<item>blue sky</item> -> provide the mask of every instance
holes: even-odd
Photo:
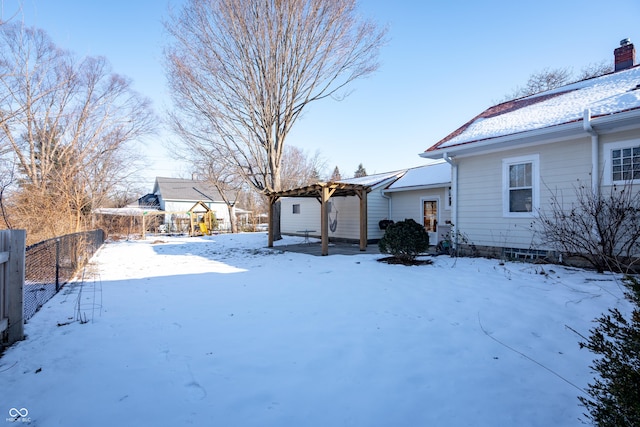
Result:
[[[361,162],[369,174],[417,166],[425,162],[418,154],[527,81],[531,74],[547,68],[570,67],[577,72],[586,65],[605,60],[613,62],[613,52],[621,39],[629,37],[640,51],[640,2],[636,0],[613,0],[605,2],[591,0],[483,1],[411,1],[365,0],[360,2],[360,13],[389,27],[388,43],[381,53],[381,66],[377,73],[352,85],[352,94],[343,101],[324,100],[310,105],[289,136],[288,143],[299,147],[311,154],[318,151],[327,162],[327,174],[337,165],[345,178],[351,176]],[[153,100],[158,115],[162,116],[170,106],[162,63],[163,30],[162,22],[170,5],[180,7],[182,0],[113,0],[109,1],[35,0],[1,0],[3,20],[15,14],[27,24],[46,30],[57,45],[81,55],[102,55],[110,61],[115,72],[131,78],[135,89]],[[140,181],[142,188],[151,191],[154,176],[189,176],[189,169],[168,159],[163,145],[168,141],[179,142],[167,132],[144,144],[149,161]]]

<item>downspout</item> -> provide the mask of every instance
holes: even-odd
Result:
[[[593,128],[591,122],[591,113],[589,108],[584,110],[583,117],[583,127],[586,132],[591,135],[591,141],[592,175],[592,191],[594,195],[599,194],[599,183],[600,179],[599,174],[599,135]]]
[[[455,227],[457,227],[458,221],[458,209],[457,205],[458,197],[458,166],[454,159],[445,152],[443,155],[443,159],[452,166],[452,172],[451,181],[452,193],[451,220],[453,233],[452,246],[454,250],[457,249],[458,243],[458,234]]]
[[[380,194],[385,199],[387,199],[388,206],[387,210],[388,214],[388,218],[386,219],[391,219],[392,217],[392,198],[386,194],[386,190],[382,190]]]

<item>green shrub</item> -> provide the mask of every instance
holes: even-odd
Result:
[[[636,278],[628,277],[623,281],[629,290],[624,296],[634,304],[630,319],[625,318],[616,308],[596,319],[598,326],[591,330],[591,334],[586,343],[580,343],[581,348],[585,347],[601,357],[593,361],[592,369],[600,376],[586,389],[590,398],[579,397],[580,402],[589,410],[587,416],[594,425],[602,427],[633,426],[640,426],[640,282]]]
[[[423,226],[411,219],[407,219],[390,225],[386,229],[383,237],[378,244],[379,248],[382,253],[387,253],[404,262],[411,262],[420,254],[426,252],[429,247],[429,237]]]

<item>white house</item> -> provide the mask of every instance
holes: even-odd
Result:
[[[548,211],[552,195],[560,195],[568,206],[575,200],[575,187],[582,185],[594,191],[608,191],[611,186],[627,182],[640,183],[640,67],[635,65],[635,48],[627,39],[614,52],[616,72],[581,81],[552,90],[492,106],[428,149],[420,156],[431,159],[444,159],[452,165],[452,202],[451,219],[457,231],[466,238],[466,243],[490,254],[520,257],[539,255],[549,249],[538,241],[535,220],[541,211]]]
[[[168,222],[175,222],[175,217],[180,215],[179,212],[185,212],[192,208],[197,202],[201,201],[210,209],[214,212],[218,223],[219,230],[230,230],[229,210],[219,191],[212,185],[202,181],[174,178],[157,177],[154,185],[153,194],[144,196],[139,200],[143,201],[150,200],[155,203],[159,209],[168,213],[166,220]],[[237,193],[227,195],[232,202],[235,203]]]

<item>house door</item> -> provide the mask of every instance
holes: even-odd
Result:
[[[437,242],[438,209],[438,200],[423,200],[423,224],[426,230],[429,234],[429,240],[431,245],[435,245]]]

